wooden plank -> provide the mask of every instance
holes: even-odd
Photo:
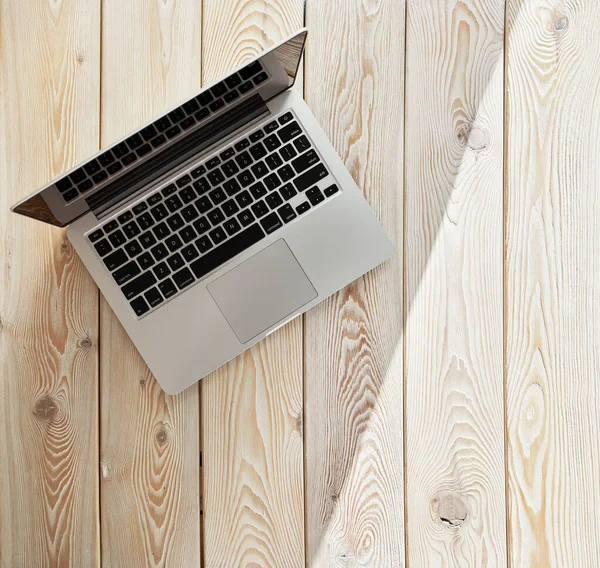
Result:
[[[403,468],[403,374],[403,284],[402,279],[404,43],[405,1],[378,2],[310,0],[307,6],[307,22],[310,32],[307,50],[305,83],[306,99],[396,245],[394,258],[309,312],[305,319],[306,376],[305,381],[307,560],[309,566],[401,566],[404,561]]]
[[[198,566],[200,562],[199,393],[197,385],[174,397],[167,396],[157,384],[106,302],[102,299],[101,318],[101,511],[103,563],[108,566]],[[179,0],[171,2],[139,0],[131,1],[103,0],[102,112],[103,144],[107,144],[199,90],[201,78],[201,5],[195,0]]]
[[[66,232],[9,213],[9,206],[99,148],[99,2],[22,2],[18,0],[0,1],[0,237],[0,507],[0,566],[97,566],[99,562],[98,476],[97,289],[68,242]]]
[[[201,382],[202,405],[205,547],[205,565],[212,566],[304,566],[303,452],[302,433],[302,321],[298,318]],[[303,25],[303,0],[250,1],[246,0],[204,0],[204,82],[209,83],[295,31]]]
[[[407,25],[406,156],[406,230],[405,267],[406,289],[406,384],[405,419],[407,534],[407,564],[415,566],[504,566],[506,559],[503,393],[503,48],[504,0],[437,0],[425,3],[418,0],[408,0]]]
[[[598,189],[600,185],[600,61],[597,54],[600,41],[600,12],[596,1],[553,2],[540,0],[528,2],[509,0],[507,15],[507,113],[506,312],[506,354],[509,508],[509,560],[513,566],[596,566],[600,557],[598,509],[600,502],[600,389],[597,382],[600,371],[600,296],[598,292],[600,248]]]

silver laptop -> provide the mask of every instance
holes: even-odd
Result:
[[[71,170],[11,208],[15,212],[67,229],[71,242],[164,391],[173,394],[183,390],[391,256],[392,245],[365,199],[302,98],[292,90],[308,31],[303,30],[250,63]]]

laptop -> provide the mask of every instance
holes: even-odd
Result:
[[[171,395],[180,392],[390,257],[393,248],[383,228],[301,96],[292,90],[308,33],[305,28],[261,56],[77,166],[12,207],[12,211],[60,227],[66,227],[70,241],[162,388]]]

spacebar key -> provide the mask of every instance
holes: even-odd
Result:
[[[258,242],[266,236],[258,224],[255,224],[206,254],[191,264],[190,266],[196,277],[200,279],[213,270],[236,256]]]

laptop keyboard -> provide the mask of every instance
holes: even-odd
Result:
[[[126,167],[135,167],[137,161],[162,149],[168,143],[178,138],[191,129],[228,105],[235,104],[254,89],[258,89],[269,77],[258,60],[204,92],[163,116],[123,141],[110,148],[55,183],[65,202],[70,202],[101,184],[110,178],[122,173]]]
[[[327,177],[329,173],[297,119],[288,111],[252,132],[248,136],[223,150],[218,155],[192,166],[176,180],[153,193],[86,235],[139,318],[181,293],[191,285],[272,233],[304,214],[339,191],[337,185],[329,184],[322,191],[317,183]]]

